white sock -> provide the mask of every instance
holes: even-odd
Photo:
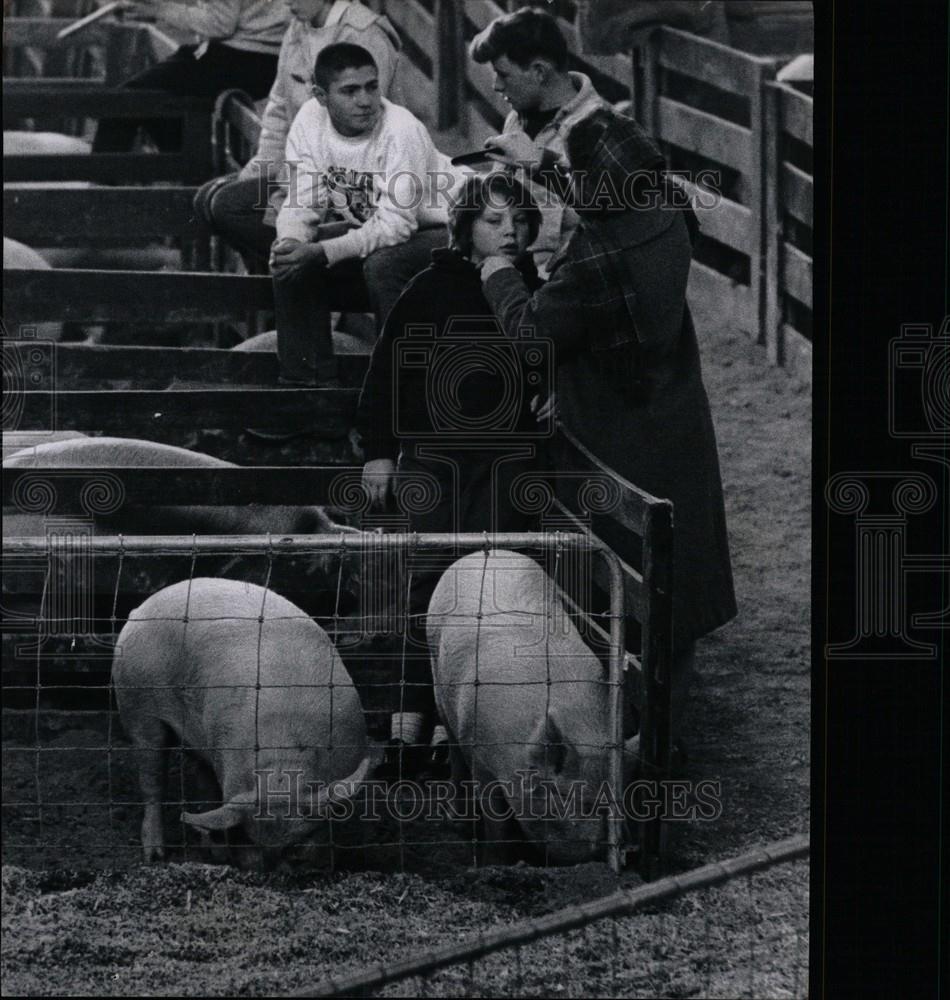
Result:
[[[422,727],[424,717],[422,713],[412,712],[394,712],[391,717],[391,738],[409,744],[417,743]]]
[[[436,746],[442,743],[447,743],[449,738],[446,728],[442,724],[438,724],[434,727],[430,745]]]

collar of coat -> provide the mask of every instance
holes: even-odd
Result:
[[[583,73],[570,70],[568,74],[576,89],[575,95],[558,109],[548,128],[557,126],[564,120],[580,108],[593,102],[602,103],[602,99],[594,87],[590,77]],[[520,127],[524,130],[524,118],[516,112],[516,118]]]

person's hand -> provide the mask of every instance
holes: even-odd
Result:
[[[272,246],[269,263],[272,275],[277,281],[296,279],[314,267],[327,266],[328,262],[325,250],[321,243],[305,243],[295,239],[285,238],[275,242]]]
[[[528,170],[536,169],[540,165],[541,159],[541,153],[527,134],[521,131],[517,131],[498,135],[485,140],[484,147],[489,155],[490,159],[507,164],[516,163]]]
[[[362,485],[369,495],[371,504],[380,509],[384,509],[392,487],[392,481],[395,474],[395,463],[390,459],[376,459],[368,462],[364,465],[362,476]]]
[[[491,275],[504,268],[513,268],[514,264],[510,258],[499,255],[492,255],[483,259],[478,265],[482,282],[486,282]]]
[[[120,9],[124,18],[132,20],[158,20],[159,12],[160,5],[158,0],[126,0]]]
[[[542,402],[540,395],[535,395],[530,402],[529,406],[531,412],[535,414],[538,423],[542,423],[557,418],[558,414],[556,392],[553,392]]]

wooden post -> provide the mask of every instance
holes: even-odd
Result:
[[[466,62],[467,58],[464,34],[464,10],[453,0],[436,0],[435,13],[437,40],[437,48],[433,56],[433,73],[437,99],[437,129],[444,130],[457,126],[463,129],[467,128],[467,103],[465,97]]]
[[[182,132],[182,153],[187,156],[188,166],[183,181],[201,184],[214,174],[214,157],[212,133],[213,126],[212,111],[209,107],[200,109],[190,108],[182,112],[181,124]]]
[[[778,365],[783,364],[782,323],[782,307],[779,283],[781,271],[782,232],[781,185],[781,88],[774,81],[765,84],[764,108],[764,180],[763,189],[764,261],[762,316],[762,337],[770,363]]]
[[[641,124],[654,139],[657,135],[657,103],[660,93],[661,79],[659,61],[659,50],[662,43],[662,31],[654,31],[649,34],[639,49],[643,81],[641,106],[642,110]]]
[[[643,579],[648,585],[646,597],[647,606],[642,625],[641,659],[643,672],[645,703],[641,717],[640,738],[640,753],[646,767],[648,777],[662,781],[669,776],[672,741],[672,712],[671,687],[673,622],[672,617],[673,557],[673,509],[670,501],[661,501],[649,508],[643,533]],[[667,832],[661,816],[640,825],[640,865],[644,878],[651,879],[660,874]]]
[[[766,231],[768,211],[766,206],[767,132],[766,84],[775,77],[777,66],[776,60],[761,60],[758,65],[755,84],[749,93],[753,157],[752,169],[748,181],[749,207],[752,213],[753,223],[751,228],[753,244],[750,248],[750,291],[752,299],[752,321],[758,328],[756,338],[759,344],[765,343],[765,288],[769,277],[766,251],[767,235]]]

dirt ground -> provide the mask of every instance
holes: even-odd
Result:
[[[3,967],[4,995],[261,995],[303,988],[322,978],[394,959],[640,883],[634,871],[616,878],[604,864],[552,869],[527,867],[473,869],[465,842],[370,852],[357,863],[343,852],[334,872],[256,873],[202,863],[174,852],[171,864],[139,866],[138,823],[137,793],[121,742],[110,751],[108,725],[101,715],[79,724],[43,719],[39,748],[33,733],[15,726],[4,732]],[[714,821],[670,823],[669,871],[681,872],[808,829],[809,747],[810,388],[766,364],[763,350],[711,318],[697,313],[707,386],[718,434],[740,615],[702,643],[689,726],[687,779],[720,781],[722,812]],[[666,907],[549,940],[420,982],[389,986],[386,995],[600,995],[677,997],[802,997],[806,991],[808,868],[800,863],[685,897]],[[108,804],[61,806],[49,802]]]

